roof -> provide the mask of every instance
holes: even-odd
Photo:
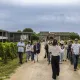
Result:
[[[49,32],[47,31],[41,31],[40,34],[49,34]]]
[[[70,35],[70,32],[50,32],[51,34],[54,33],[56,35]]]
[[[40,31],[40,33],[50,33],[47,31]]]
[[[0,32],[8,32],[8,31],[0,29]]]
[[[12,33],[18,33],[16,34],[20,33],[19,34],[25,33],[23,34],[33,34],[33,32],[9,32]]]

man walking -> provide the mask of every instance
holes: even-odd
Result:
[[[23,53],[24,53],[25,44],[21,39],[20,42],[19,41],[17,45],[18,49],[19,61],[20,64],[22,64]]]
[[[40,42],[37,42],[36,45],[36,51],[37,55],[36,53],[37,57],[37,63],[38,61],[38,54],[39,54],[41,49],[41,45]]]
[[[78,70],[77,69],[79,56],[80,54],[80,44],[78,44],[78,39],[75,39],[75,43],[73,44],[72,45],[72,50],[74,63],[74,71]]]
[[[46,58],[47,57],[48,59],[48,54],[49,50],[48,52],[49,45],[48,47],[48,42],[46,41],[44,46],[45,50],[45,54],[44,58]]]
[[[73,64],[73,56],[71,46],[72,48],[73,41],[69,41],[68,48],[67,57],[68,55],[68,61],[69,59],[72,66]]]

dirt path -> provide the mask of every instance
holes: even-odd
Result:
[[[24,64],[16,70],[16,71],[11,77],[9,80],[52,80],[51,76],[52,78],[51,65],[48,65],[47,60],[46,62],[46,58],[44,61],[44,49],[42,45],[42,49],[41,52],[39,56],[39,62],[38,63],[36,62],[37,63],[29,62]],[[80,80],[80,71],[79,70],[76,72],[73,71],[73,67],[68,63],[70,62],[68,62],[61,64],[60,69],[61,67],[61,70],[60,75],[58,80]]]

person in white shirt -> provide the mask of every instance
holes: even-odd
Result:
[[[63,60],[66,61],[67,59],[67,52],[68,46],[66,41],[64,47],[65,47],[64,51],[64,55]]]
[[[26,46],[26,63],[28,59],[28,61],[29,61],[31,54],[31,45],[29,41],[28,44]]]
[[[19,60],[21,62],[18,62],[22,64],[23,53],[24,53],[25,44],[21,39],[20,42],[17,43],[18,50]]]
[[[64,59],[64,50],[65,50],[64,46],[64,42],[61,41],[60,44],[60,62],[61,64]]]
[[[36,53],[34,47],[35,47],[35,43],[34,43],[32,44],[31,45],[31,60],[34,61],[35,64],[35,55]]]
[[[77,69],[79,56],[80,54],[80,44],[78,44],[78,39],[75,39],[75,43],[73,44],[72,45],[72,51],[73,55],[74,67],[74,71],[78,70]]]
[[[52,55],[51,59],[52,71],[52,76],[53,80],[56,80],[57,76],[59,76],[60,69],[59,66],[59,61],[60,51],[60,47],[59,47],[56,39],[53,40],[53,45],[51,46],[49,46],[49,51]]]

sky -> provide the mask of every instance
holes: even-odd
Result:
[[[76,32],[80,34],[80,0],[0,0],[0,29],[11,31],[23,30],[25,28],[31,28],[35,31],[37,32],[41,31],[58,32]]]

